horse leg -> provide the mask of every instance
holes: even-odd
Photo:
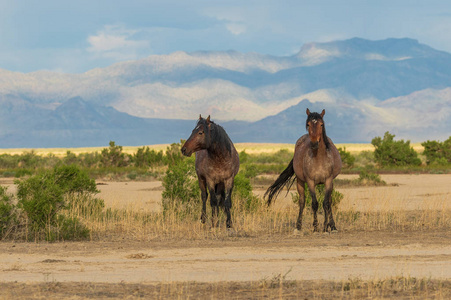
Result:
[[[202,206],[201,223],[204,224],[205,224],[207,216],[206,215],[206,204],[208,196],[206,182],[205,178],[203,178],[199,177],[198,179],[201,192]]]
[[[218,222],[218,200],[216,196],[215,188],[213,187],[214,188],[209,188],[210,196],[210,203],[212,211],[212,227],[216,227],[219,225]]]
[[[233,177],[232,179],[226,182],[225,185],[225,189],[224,206],[224,210],[227,216],[227,219],[226,224],[227,228],[232,228],[231,213],[230,211],[232,206],[232,202],[231,197],[233,189]]]
[[[324,231],[327,232],[330,227],[330,231],[332,231],[336,230],[336,228],[335,223],[333,219],[331,203],[332,201],[331,197],[333,189],[333,180],[331,179],[326,181],[325,186],[325,195],[323,204],[325,215],[324,227]]]
[[[302,226],[302,220],[303,212],[305,205],[305,182],[301,181],[302,180],[297,179],[297,189],[299,196],[299,213],[296,225],[297,230],[301,230]]]
[[[313,220],[313,224],[314,232],[318,232],[318,224],[317,213],[319,205],[316,196],[316,194],[314,181],[308,181],[307,183],[312,200]]]

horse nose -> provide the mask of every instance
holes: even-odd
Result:
[[[181,150],[182,154],[186,156],[186,147],[182,147]]]

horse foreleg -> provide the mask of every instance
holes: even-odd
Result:
[[[334,223],[332,212],[332,208],[331,204],[332,200],[331,197],[333,189],[333,182],[332,180],[328,180],[325,184],[325,195],[323,205],[324,211],[325,213],[324,230],[326,233],[329,229],[332,231],[336,230],[335,221]]]
[[[301,230],[302,226],[302,220],[303,212],[305,205],[305,182],[303,182],[298,179],[297,182],[297,189],[299,196],[299,213],[296,225],[297,230]]]
[[[202,207],[201,221],[204,225],[205,224],[207,216],[206,215],[206,204],[208,196],[207,188],[205,179],[199,178],[199,186],[201,191]]]
[[[313,219],[313,224],[314,232],[318,232],[318,224],[317,213],[319,205],[316,196],[315,185],[313,181],[309,182],[308,181],[308,186],[309,190],[312,200]]]

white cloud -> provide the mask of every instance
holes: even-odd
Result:
[[[231,32],[231,33],[235,35],[239,35],[245,33],[246,31],[246,26],[242,24],[238,23],[227,23],[226,26],[227,30]]]
[[[87,51],[104,57],[120,60],[137,58],[141,52],[150,50],[150,42],[146,40],[140,40],[134,39],[139,30],[131,30],[119,25],[107,25],[95,35],[89,36],[87,40],[89,44]]]

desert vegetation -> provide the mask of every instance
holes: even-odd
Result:
[[[129,234],[138,229],[141,235],[153,235],[173,237],[204,238],[214,233],[202,230],[199,220],[200,195],[194,168],[194,157],[186,158],[180,154],[180,144],[175,143],[162,150],[157,151],[148,147],[140,147],[133,153],[124,153],[123,147],[110,142],[109,147],[98,152],[74,154],[68,150],[64,156],[58,157],[50,153],[46,156],[38,155],[33,151],[13,155],[5,154],[0,156],[1,171],[4,177],[14,176],[18,189],[16,195],[11,194],[4,188],[0,189],[0,208],[2,215],[0,226],[2,239],[48,240],[98,239],[102,236]],[[293,154],[287,148],[267,153],[247,153],[245,149],[240,152],[240,171],[235,180],[233,216],[236,234],[273,234],[290,233],[297,210],[296,205],[279,210],[268,208],[262,198],[253,194],[253,188],[267,186],[286,166]],[[425,150],[420,155],[410,146],[409,141],[395,141],[394,136],[387,132],[383,138],[377,137],[372,141],[374,152],[363,151],[353,155],[344,147],[339,149],[344,165],[343,173],[358,174],[358,178],[351,180],[336,179],[335,186],[381,186],[386,185],[378,173],[409,172],[440,173],[449,172],[451,159],[449,148],[451,137],[444,142],[428,141],[422,144]],[[96,198],[97,191],[95,179],[132,181],[137,180],[161,180],[163,185],[162,198],[162,208],[160,213],[147,213],[124,209],[105,209],[103,200]],[[337,221],[343,230],[359,228],[371,229],[398,228],[448,228],[450,220],[443,211],[427,212],[428,216],[417,212],[415,216],[410,213],[390,214],[368,213],[358,213],[337,209],[336,214]],[[343,195],[335,190],[332,197],[333,207],[338,207]],[[321,207],[324,186],[319,186],[317,190]],[[292,203],[297,203],[298,194],[291,190]],[[219,231],[213,235],[226,235],[230,233]],[[306,192],[307,209],[311,196]],[[425,217],[431,217],[431,222],[424,222]],[[305,224],[310,223],[307,211]]]
[[[4,187],[0,187],[0,237],[4,244],[31,241],[41,243],[51,242],[57,247],[58,242],[77,241],[126,244],[141,241],[148,243],[169,245],[181,242],[198,246],[200,242],[219,246],[222,242],[249,245],[270,242],[299,243],[299,239],[314,240],[324,243],[313,234],[310,195],[306,194],[307,203],[302,231],[292,235],[298,211],[296,190],[286,191],[285,202],[269,208],[262,197],[262,192],[286,166],[294,153],[285,147],[273,148],[269,151],[257,151],[239,147],[241,167],[235,179],[232,213],[234,228],[227,231],[224,225],[216,228],[199,223],[201,202],[194,167],[194,158],[181,156],[179,142],[157,150],[147,146],[125,151],[123,147],[111,142],[108,147],[96,152],[76,153],[68,150],[64,155],[40,154],[33,150],[18,154],[0,154],[0,173],[4,179],[13,180],[18,190],[13,193]],[[394,136],[386,132],[384,138],[373,139],[374,150],[348,151],[353,145],[338,145],[344,165],[343,173],[352,175],[351,179],[336,179],[333,197],[334,217],[340,233],[340,240],[353,233],[359,234],[397,232],[408,235],[440,236],[451,227],[450,211],[439,206],[435,209],[421,210],[357,210],[352,206],[342,204],[343,195],[340,191],[349,188],[386,187],[390,185],[381,178],[381,174],[415,173],[436,174],[449,173],[451,169],[449,145],[451,138],[445,141],[428,141],[423,143],[424,151],[418,154],[407,142],[394,140]],[[149,286],[134,287],[130,284],[123,285],[121,289],[112,290],[112,284],[90,286],[78,283],[86,288],[85,298],[101,293],[119,297],[133,293],[146,297],[183,295],[183,298],[196,297],[204,292],[215,298],[227,298],[227,290],[250,296],[256,293],[270,298],[305,297],[340,297],[349,298],[398,296],[410,298],[439,297],[445,298],[450,295],[449,281],[406,276],[374,279],[351,278],[341,281],[312,281],[307,285],[307,281],[290,280],[288,272],[250,282],[223,282],[212,285],[199,282],[182,283],[178,282]],[[119,208],[108,207],[99,196],[99,187],[96,182],[162,181],[161,210],[148,212],[136,209],[132,206]],[[12,289],[19,288],[25,293],[48,293],[58,298],[71,289],[63,283],[44,283],[24,287],[19,283],[10,283]],[[387,202],[393,200],[391,195],[382,192],[368,197],[386,198]],[[133,254],[139,259],[152,258],[146,253]],[[5,270],[21,272],[21,266],[17,265]],[[321,204],[323,187],[319,186],[317,190]],[[225,224],[225,216],[220,213],[220,224]],[[207,215],[212,214],[207,205]]]

